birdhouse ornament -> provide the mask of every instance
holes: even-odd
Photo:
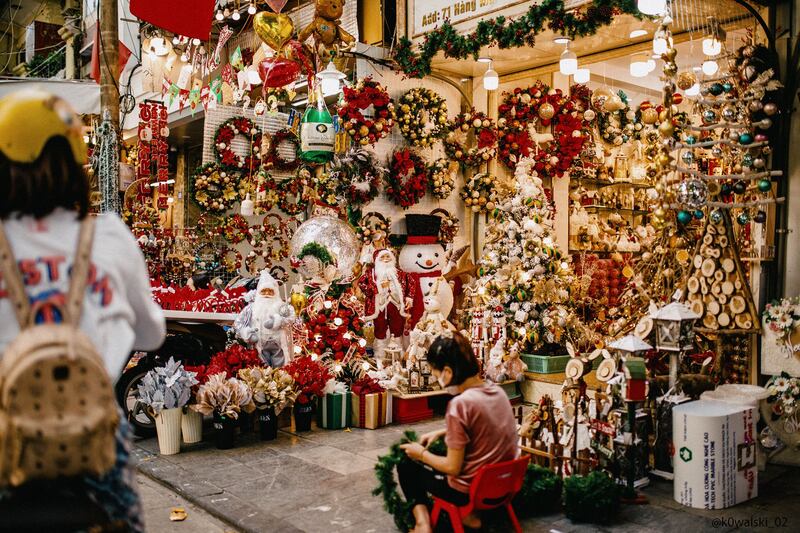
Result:
[[[644,358],[634,357],[628,357],[623,363],[623,370],[625,377],[623,388],[623,395],[626,402],[642,402],[646,399],[647,379],[646,367]]]

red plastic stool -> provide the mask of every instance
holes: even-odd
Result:
[[[511,502],[522,486],[529,462],[531,457],[527,455],[515,460],[487,465],[480,468],[470,486],[470,502],[464,506],[459,507],[447,501],[434,497],[434,504],[431,517],[433,527],[436,526],[441,511],[446,511],[449,515],[455,533],[464,533],[462,520],[473,511],[488,510],[504,506],[516,533],[521,533],[522,529],[512,507]]]

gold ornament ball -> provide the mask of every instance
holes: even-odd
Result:
[[[477,118],[473,120],[472,125],[474,128],[478,128],[481,127],[482,123],[482,121],[478,118]]]
[[[485,119],[484,121],[483,119],[482,125],[485,129],[486,128],[490,127],[491,123],[489,119]]]
[[[642,111],[641,116],[642,122],[650,125],[655,124],[658,120],[658,113],[656,109],[652,108],[649,108]]]
[[[662,136],[666,138],[671,137],[674,133],[674,128],[673,124],[669,121],[664,121],[659,126],[659,131]]]
[[[463,124],[462,124],[460,129],[465,132],[469,130],[469,124],[465,123]]]
[[[376,131],[380,132],[383,130],[384,126],[382,122],[376,122],[374,126]]]
[[[369,133],[369,128],[366,126],[361,126],[359,129],[359,135],[362,136],[367,136]]]
[[[548,120],[552,118],[555,114],[555,109],[553,105],[549,103],[545,102],[539,108],[538,113],[539,117],[544,120]]]

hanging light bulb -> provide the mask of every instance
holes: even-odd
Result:
[[[180,39],[178,35],[175,35],[172,40],[173,45],[177,45],[180,43]]]
[[[649,15],[663,15],[666,10],[666,0],[638,0],[637,5],[639,11],[644,14]]]
[[[589,82],[590,78],[590,69],[586,68],[582,68],[576,70],[573,76],[575,83],[585,84]]]
[[[231,16],[232,20],[236,21],[240,20],[241,16],[238,10],[234,10]]]
[[[565,49],[562,53],[560,57],[559,66],[561,74],[566,75],[573,75],[578,68],[577,55],[569,49],[569,43],[565,44]]]
[[[719,67],[718,64],[715,60],[711,59],[706,59],[708,60],[704,61],[701,68],[703,73],[708,76],[714,75],[718,71]]]
[[[632,59],[629,67],[629,71],[631,76],[637,78],[642,78],[647,76],[650,72],[648,64],[646,59],[640,57]]]
[[[199,38],[195,38],[192,40],[192,44],[195,46],[199,46],[201,44],[201,40]]]
[[[484,75],[483,80],[483,85],[484,89],[488,91],[492,91],[496,90],[499,86],[499,76],[497,72],[493,69],[493,61],[490,59],[488,59],[488,67]]]
[[[251,2],[249,6],[247,11],[249,15],[253,15],[256,14],[257,10],[257,8],[255,2]]]
[[[340,82],[347,76],[338,70],[332,61],[330,61],[324,70],[317,73],[316,77],[320,80],[323,93],[326,96],[340,93]]]
[[[226,6],[224,9],[223,13],[225,18],[227,18],[231,16],[231,12],[229,8]]]
[[[699,83],[695,83],[695,84],[685,91],[685,95],[690,96],[696,96],[700,94],[700,85]]]
[[[704,54],[708,56],[716,56],[721,53],[721,49],[722,43],[713,36],[703,39],[702,44],[702,49]]]
[[[225,17],[222,10],[218,9],[216,13],[215,17],[217,21],[223,21]]]

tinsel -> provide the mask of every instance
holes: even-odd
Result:
[[[401,38],[395,51],[394,58],[400,70],[410,77],[422,78],[431,73],[431,60],[441,51],[445,57],[463,60],[470,57],[477,60],[483,47],[497,47],[501,49],[509,49],[525,46],[534,47],[536,35],[547,29],[573,38],[594,35],[598,29],[611,23],[617,14],[630,14],[638,18],[643,17],[637,8],[637,0],[595,0],[589,5],[579,10],[567,10],[563,0],[544,0],[541,4],[533,5],[523,16],[510,20],[503,16],[492,19],[481,20],[473,32],[461,36],[448,20],[427,34],[418,52],[414,50],[412,41],[405,37]]]

